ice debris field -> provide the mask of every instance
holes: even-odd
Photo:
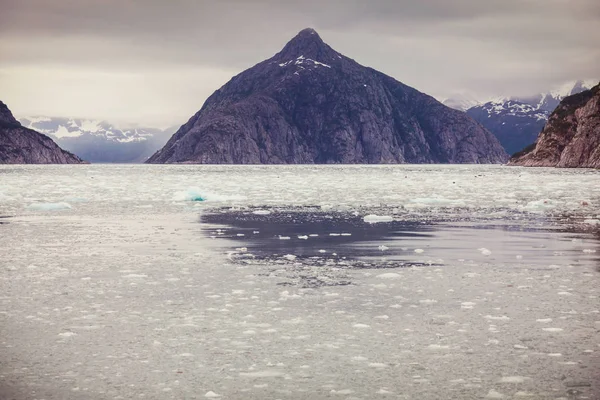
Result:
[[[85,165],[81,166],[0,166],[0,231],[3,245],[0,272],[0,397],[19,399],[170,399],[193,398],[254,399],[373,399],[483,399],[487,398],[594,399],[600,395],[600,233],[600,177],[597,171],[512,168],[493,166],[224,166]]]

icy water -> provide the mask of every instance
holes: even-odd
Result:
[[[0,166],[0,399],[193,399],[197,398],[250,399],[441,399],[524,398],[541,399],[600,399],[600,176],[597,171],[510,168],[494,166],[146,166],[90,165],[86,166]]]

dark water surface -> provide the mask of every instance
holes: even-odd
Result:
[[[350,215],[301,212],[277,212],[266,215],[257,215],[250,212],[211,213],[201,217],[206,235],[222,242],[222,247],[233,251],[242,249],[260,259],[271,259],[291,255],[301,259],[351,259],[372,263],[375,268],[378,262],[411,265],[429,264],[442,265],[458,262],[489,263],[500,265],[531,267],[547,267],[555,265],[588,266],[600,267],[600,238],[595,234],[567,232],[557,227],[542,223],[531,225],[531,221],[459,222],[425,222],[397,221],[368,224],[361,217]]]

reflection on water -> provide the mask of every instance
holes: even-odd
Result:
[[[587,233],[572,233],[540,224],[532,227],[531,222],[489,223],[423,223],[396,221],[385,223],[368,224],[356,216],[327,215],[316,213],[281,213],[266,215],[257,215],[248,212],[203,215],[204,231],[208,236],[225,241],[222,246],[233,248],[243,247],[257,257],[270,259],[287,255],[303,258],[355,259],[368,261],[375,264],[379,261],[414,264],[427,263],[441,265],[457,262],[490,263],[503,266],[546,267],[555,265],[594,266],[600,267],[600,237]]]

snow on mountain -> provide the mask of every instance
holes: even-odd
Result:
[[[147,127],[121,128],[106,121],[98,120],[60,117],[35,116],[20,118],[21,125],[47,135],[54,139],[61,147],[76,154],[82,158],[91,162],[142,162],[165,144],[168,139],[177,128],[162,129]]]
[[[162,131],[160,129],[152,128],[126,129],[121,129],[106,121],[57,117],[44,117],[36,116],[34,117],[25,117],[20,119],[21,124],[26,127],[56,138],[75,137],[79,137],[83,135],[90,135],[103,137],[110,141],[125,142],[143,141]]]
[[[456,109],[461,111],[465,111],[472,107],[482,103],[474,96],[466,93],[458,93],[442,101],[443,104],[451,108]]]

